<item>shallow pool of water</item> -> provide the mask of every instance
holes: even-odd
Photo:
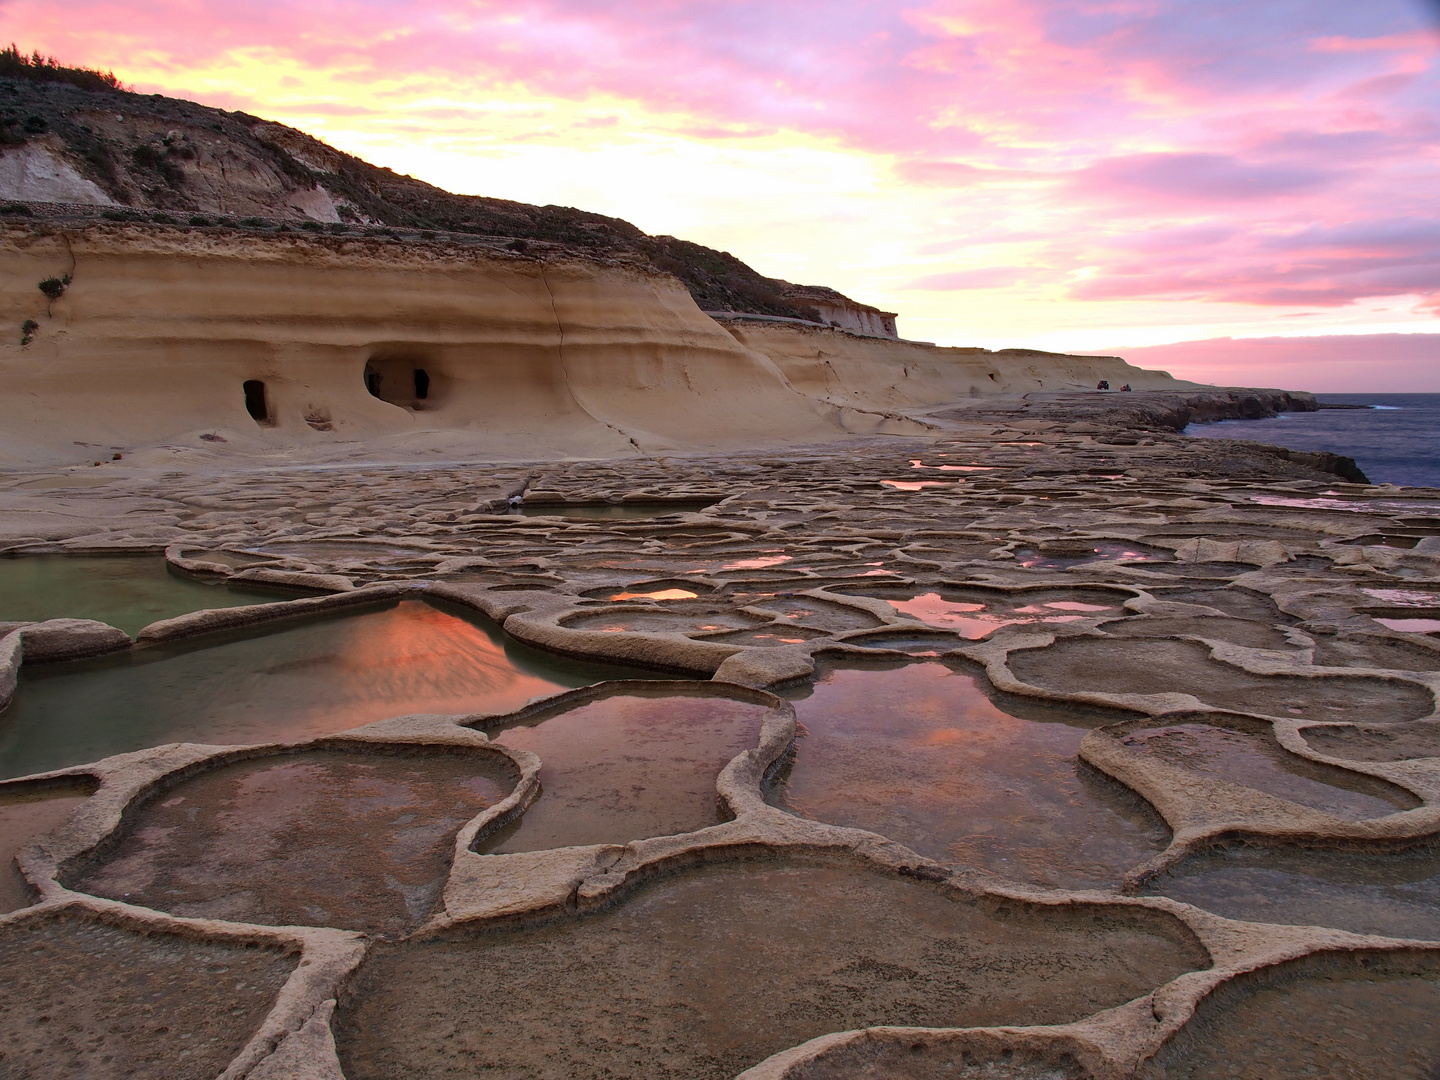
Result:
[[[38,790],[0,791],[0,861],[4,864],[0,874],[0,914],[27,906],[31,901],[25,881],[14,861],[15,856],[20,848],[63,823],[88,796],[91,784]]]
[[[1358,960],[1335,959],[1332,970],[1283,979],[1220,1002],[1202,1004],[1201,1011],[1141,1075],[1149,1080],[1212,1080],[1236,1076],[1245,1080],[1288,1080],[1313,1077],[1361,1080],[1433,1080],[1440,1068],[1440,1027],[1434,1023],[1440,1012],[1440,979],[1432,966],[1416,960],[1413,972],[1404,972],[1404,961],[1363,958]],[[1378,971],[1367,971],[1361,962],[1368,959]]]
[[[948,1026],[1065,1023],[1132,999],[1206,961],[1196,945],[1157,919],[1127,925],[1090,910],[1073,919],[1052,921],[1021,909],[998,915],[922,884],[856,867],[792,867],[759,861],[662,876],[601,912],[524,927],[406,942],[372,951],[346,996],[335,1025],[341,1061],[350,1080],[404,1077],[408,1080],[485,1075],[553,1080],[630,1077],[719,1080],[737,1074],[772,1054],[822,1034],[881,1024]]]
[[[540,777],[542,794],[515,823],[480,841],[476,849],[486,853],[508,853],[599,843],[620,843],[695,830],[718,823],[716,779],[731,758],[756,746],[767,707],[718,695],[657,692],[614,696],[486,730],[500,744],[537,753],[543,761]]]
[[[0,558],[0,621],[40,621],[56,618],[79,618],[103,621],[133,635],[150,623],[199,610],[248,605],[277,599],[274,593],[240,591],[171,574],[163,557],[152,555],[98,556],[56,556]]]
[[[498,628],[419,601],[406,601],[386,610],[289,626],[244,638],[206,637],[184,647],[148,648],[90,661],[22,670],[15,700],[0,716],[0,776],[25,775],[173,741],[244,743],[307,738],[398,715],[421,712],[451,714],[511,710],[540,695],[609,678],[656,676],[623,667],[567,661],[509,641]]]
[[[592,503],[548,504],[524,504],[520,510],[521,515],[529,517],[564,517],[588,519],[635,519],[652,518],[666,515],[699,512],[714,504],[716,500],[637,502],[620,504]]]
[[[1120,739],[1121,744],[1140,757],[1146,757],[1199,774],[1244,786],[1351,821],[1382,817],[1418,806],[1420,802],[1406,791],[1370,777],[1311,762],[1282,748],[1265,730],[1244,730],[1204,723],[1184,723],[1136,729]]]
[[[1061,570],[1097,562],[1138,562],[1145,563],[1170,561],[1173,557],[1170,553],[1142,545],[1113,542],[1100,542],[1088,551],[1071,554],[1052,553],[1026,548],[1016,550],[1014,554],[1018,565],[1032,569],[1048,569]]]
[[[280,925],[320,925],[392,935],[414,927],[428,916],[444,885],[458,828],[511,792],[519,772],[500,755],[439,752],[406,755],[328,750],[245,761],[219,767],[164,791],[131,816],[124,836],[102,862],[65,881],[73,889],[187,916]]]
[[[813,819],[875,831],[937,860],[977,866],[1009,878],[1060,887],[1109,886],[1164,847],[1169,833],[1154,811],[1127,790],[1077,762],[1078,745],[1091,728],[1115,719],[1104,714],[1016,705],[1035,719],[1022,718],[996,706],[974,676],[935,661],[905,665],[831,667],[816,680],[812,693],[794,702],[803,730],[792,767],[778,777],[767,798],[772,804]]]
[[[1393,631],[1431,634],[1440,632],[1440,619],[1432,618],[1392,618],[1376,617],[1375,621]]]
[[[214,1080],[254,1035],[297,963],[297,955],[273,946],[217,941],[99,922],[70,911],[45,918],[34,918],[0,928],[0,971],[0,1043],[5,1049],[3,1075],[9,1080],[44,1080],[51,1077],[109,1079],[165,1076],[166,1080]]]
[[[1440,939],[1440,850],[1429,848],[1412,852],[1373,854],[1332,850],[1274,849],[1236,845],[1197,853],[1146,886],[1148,894],[1165,895],[1238,920],[1333,927],[1359,933],[1405,938]]]

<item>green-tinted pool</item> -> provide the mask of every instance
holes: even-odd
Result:
[[[22,668],[15,700],[0,716],[0,776],[10,777],[63,767],[170,742],[245,743],[309,738],[390,717],[415,713],[457,714],[515,709],[534,697],[611,678],[659,677],[627,668],[563,660],[513,642],[492,625],[418,601],[405,601],[385,610],[292,625],[254,636],[198,639],[187,647],[143,648],[96,660]]]
[[[221,584],[209,584],[172,574],[163,557],[152,555],[79,556],[51,555],[0,559],[0,622],[76,618],[100,620],[123,630],[132,636],[149,623],[199,610],[255,604],[279,598],[273,593],[238,591]]]

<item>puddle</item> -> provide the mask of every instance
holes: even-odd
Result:
[[[0,858],[5,864],[0,876],[0,913],[14,911],[29,905],[31,901],[26,883],[13,859],[21,846],[61,825],[74,809],[87,799],[91,785],[82,786],[54,786],[42,789],[0,790]]]
[[[1434,1019],[1440,1012],[1440,977],[1425,959],[1361,954],[1355,957],[1334,957],[1314,972],[1288,970],[1277,974],[1274,982],[1232,991],[1216,1001],[1203,1002],[1197,1014],[1140,1074],[1148,1080],[1207,1080],[1222,1076],[1285,1079],[1307,1077],[1368,1078],[1391,1080],[1432,1080],[1440,1066],[1440,1030]]]
[[[1259,676],[1210,659],[1208,647],[1193,643],[1169,640],[1076,638],[1058,641],[1047,648],[1012,652],[1006,660],[1010,669],[1021,681],[1061,693],[1098,692],[1117,694],[1155,694],[1157,672],[1164,672],[1166,691],[1190,694],[1214,707],[1271,716],[1326,720],[1408,721],[1427,715],[1435,708],[1431,692],[1418,684],[1397,680],[1354,676],[1305,677],[1281,675]]]
[[[1401,549],[1413,549],[1423,537],[1416,535],[1410,535],[1395,533],[1371,533],[1345,540],[1343,543],[1350,546],[1383,546]]]
[[[975,590],[948,590],[943,594],[935,591],[922,593],[908,599],[899,599],[892,593],[877,592],[872,594],[886,600],[897,613],[910,616],[929,626],[952,631],[969,640],[978,640],[1005,626],[1014,625],[1073,622],[1105,612],[1120,612],[1125,597],[1100,593],[1078,594],[1067,592],[988,593]],[[1085,595],[1086,600],[1075,599],[1075,595]]]
[[[1418,806],[1419,800],[1400,789],[1369,777],[1318,764],[1289,753],[1266,734],[1201,723],[1185,723],[1132,730],[1117,740],[1132,752],[1195,773],[1238,784],[1351,821],[1381,817]]]
[[[1440,608],[1440,596],[1434,593],[1408,589],[1364,588],[1362,592],[1387,604],[1400,607]]]
[[[485,730],[497,743],[538,753],[543,762],[540,778],[542,793],[518,821],[481,839],[476,850],[491,854],[531,851],[588,844],[615,843],[686,832],[718,823],[716,779],[731,758],[756,746],[767,707],[712,694],[657,693],[617,695]]]
[[[486,1073],[560,1080],[611,1077],[717,1078],[733,1076],[770,1055],[825,1033],[885,1024],[934,1027],[1066,1023],[1134,998],[1205,961],[1202,953],[1167,922],[1112,922],[1094,908],[1061,923],[1019,909],[997,916],[922,884],[854,867],[788,867],[767,861],[706,867],[661,877],[600,912],[534,926],[405,943],[370,953],[335,1023],[341,1064],[349,1080],[407,1077],[416,1080]]]
[[[226,550],[186,549],[181,553],[182,557],[188,560],[220,564],[235,570],[243,570],[254,566],[273,565],[275,561],[274,557],[251,555]]]
[[[1300,732],[1305,741],[1315,750],[1328,756],[1358,761],[1389,762],[1440,756],[1440,724],[1425,720],[1415,722],[1380,725],[1351,724],[1302,728]]]
[[[533,697],[609,678],[656,676],[623,667],[567,661],[505,639],[503,632],[418,601],[405,601],[388,610],[294,625],[241,639],[203,638],[187,647],[138,649],[118,656],[22,670],[15,700],[0,716],[0,776],[16,776],[63,767],[168,742],[250,743],[311,737],[398,715],[422,712],[450,714],[513,710]]]
[[[812,630],[801,627],[767,628],[706,636],[706,640],[751,646],[770,647],[803,644],[807,641],[827,636],[824,631]]]
[[[610,601],[647,600],[661,601],[666,600],[694,599],[699,596],[695,591],[679,588],[670,588],[644,592],[633,592],[623,591],[604,597]]]
[[[284,556],[322,564],[337,564],[387,562],[402,559],[439,560],[445,555],[423,548],[380,543],[360,543],[336,541],[316,541],[307,543],[279,543],[263,545],[249,550],[259,555]]]
[[[898,667],[852,666],[830,668],[814,685],[814,693],[794,703],[804,728],[792,767],[775,782],[767,798],[773,805],[816,820],[875,831],[939,861],[978,866],[1012,879],[1059,887],[1109,886],[1166,845],[1169,831],[1141,799],[1076,760],[1079,744],[1091,728],[1115,720],[1115,716],[1016,704],[1039,719],[1026,719],[998,708],[971,675],[931,661]]]
[[[1394,618],[1376,617],[1374,621],[1394,631],[1413,633],[1440,633],[1440,619],[1428,618]]]
[[[428,916],[444,885],[458,828],[510,793],[519,774],[498,754],[431,753],[402,756],[372,752],[318,751],[250,760],[217,768],[164,791],[127,819],[126,833],[98,866],[65,880],[69,888],[187,916],[276,925],[319,925],[392,935],[413,928]]]
[[[913,459],[909,461],[912,468],[921,469],[930,469],[949,472],[965,472],[994,471],[995,466],[961,465],[946,464],[934,465],[928,464],[919,459]]]
[[[1167,562],[1158,562],[1145,565],[1146,572],[1163,574],[1178,577],[1185,577],[1203,579],[1230,579],[1256,570],[1256,566],[1252,564],[1220,562]]]
[[[779,566],[792,560],[792,556],[781,554],[774,554],[739,560],[726,563],[718,568],[723,571],[758,570]],[[690,572],[701,573],[706,572],[703,570],[696,570]]]
[[[1075,553],[1063,552],[1048,552],[1031,548],[1022,548],[1015,551],[1016,564],[1026,568],[1063,570],[1071,567],[1098,562],[1133,562],[1148,563],[1173,561],[1173,555],[1169,552],[1134,544],[1102,542],[1096,544],[1087,550]]]
[[[953,488],[956,483],[952,481],[916,481],[882,480],[880,485],[901,491],[916,492],[931,488]]]
[[[758,617],[745,614],[707,600],[670,602],[665,608],[586,612],[563,617],[560,624],[568,629],[617,633],[630,632],[681,633],[698,633],[750,628],[764,621]]]
[[[1416,852],[1372,854],[1329,850],[1273,849],[1238,845],[1208,850],[1189,857],[1174,870],[1148,883],[1146,893],[1168,896],[1237,920],[1332,927],[1358,933],[1404,938],[1440,939],[1440,850],[1431,848]]]
[[[873,628],[883,625],[881,620],[863,610],[845,605],[805,597],[786,597],[756,602],[750,606],[773,614],[792,622],[800,622],[832,632]]]
[[[714,505],[718,500],[706,500],[638,502],[618,504],[595,503],[545,504],[526,504],[521,507],[519,514],[529,517],[565,517],[585,519],[639,519],[686,513],[696,513]]]
[[[905,652],[918,657],[937,657],[957,646],[959,642],[958,637],[942,633],[908,634],[901,632],[882,631],[878,633],[845,639],[846,645],[864,648],[887,649]]]
[[[31,556],[0,559],[0,621],[40,621],[57,618],[79,618],[103,621],[133,635],[150,623],[199,610],[248,605],[274,599],[273,595],[233,590],[221,584],[208,584],[170,573],[163,557],[152,555],[89,556]]]
[[[4,1074],[17,1080],[48,1077],[108,1078],[162,1076],[170,1080],[211,1080],[222,1073],[259,1027],[297,960],[276,948],[210,943],[155,931],[143,933],[78,918],[54,917],[13,923],[0,931],[0,1029]]]

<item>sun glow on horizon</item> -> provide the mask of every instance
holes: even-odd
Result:
[[[900,315],[903,336],[952,344],[1088,350],[1202,339],[1440,331],[1440,152],[1424,120],[1440,101],[1440,37],[1408,0],[1379,0],[1364,11],[1330,0],[1297,13],[1221,0],[1203,10],[1171,0],[1130,12],[1095,0],[931,0],[918,8],[860,3],[640,2],[623,8],[587,0],[537,0],[526,5],[334,0],[300,9],[264,2],[238,8],[161,2],[146,11],[80,0],[61,13],[34,0],[4,5],[9,36],[72,63],[111,68],[134,87],[279,120],[358,156],[460,193],[576,206],[729,251],[769,275],[831,287]]]

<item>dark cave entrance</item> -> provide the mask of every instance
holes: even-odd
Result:
[[[245,380],[242,385],[246,411],[257,423],[263,426],[273,426],[264,382],[259,380]]]

